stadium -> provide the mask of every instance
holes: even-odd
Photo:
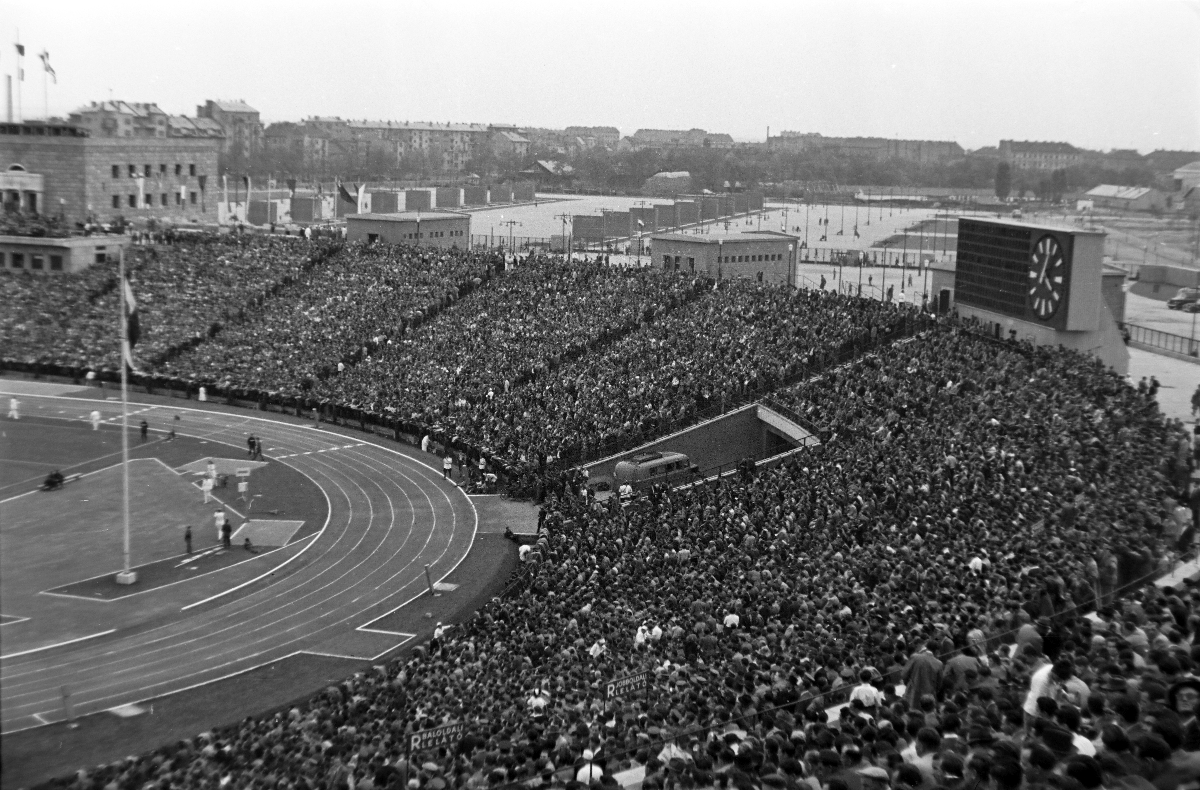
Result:
[[[105,788],[639,788],[1044,787],[1108,787],[1114,778],[1147,777],[1155,787],[1183,787],[1197,776],[1200,598],[1194,579],[1197,508],[1192,437],[1153,400],[1086,352],[992,332],[976,319],[819,287],[798,287],[553,256],[261,235],[197,233],[131,245],[123,257],[60,276],[1,273],[4,422],[0,524],[3,593],[2,714],[6,787]],[[766,404],[811,439],[616,496],[582,471],[750,404]],[[121,265],[127,273],[140,327],[126,410],[121,407]],[[122,473],[129,484],[128,550],[120,545]],[[51,469],[64,475],[56,490],[36,490]]]

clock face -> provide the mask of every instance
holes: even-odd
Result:
[[[1056,238],[1050,235],[1044,235],[1035,245],[1030,261],[1028,288],[1029,299],[1034,314],[1039,320],[1046,321],[1053,317],[1063,302],[1066,285],[1066,267],[1062,249]]]

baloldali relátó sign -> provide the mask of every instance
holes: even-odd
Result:
[[[628,675],[609,681],[606,685],[606,699],[610,700],[619,697],[647,688],[650,671],[646,670]]]
[[[462,739],[466,727],[460,721],[439,726],[413,733],[410,737],[410,748],[412,752],[455,744]]]

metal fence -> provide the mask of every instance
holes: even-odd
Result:
[[[1183,336],[1133,324],[1119,324],[1127,343],[1132,342],[1158,349],[1193,357],[1200,357],[1200,342],[1194,337]]]
[[[551,246],[551,237],[512,236],[497,234],[472,234],[470,238],[470,246],[474,249],[525,251],[536,250],[549,250]]]

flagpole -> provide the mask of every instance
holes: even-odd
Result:
[[[16,47],[17,49],[17,72],[16,76],[17,102],[17,119],[20,124],[24,122],[22,98],[21,86],[23,82],[24,75],[23,68],[23,59],[24,53],[23,48],[19,41],[19,29],[18,31]]]
[[[133,584],[136,580],[136,575],[130,569],[130,503],[129,499],[128,434],[127,370],[128,364],[128,326],[124,256],[124,246],[120,245],[119,250],[120,313],[121,341],[120,363],[121,375],[122,426],[121,434],[122,444],[123,500],[123,572],[116,577],[119,584]]]

